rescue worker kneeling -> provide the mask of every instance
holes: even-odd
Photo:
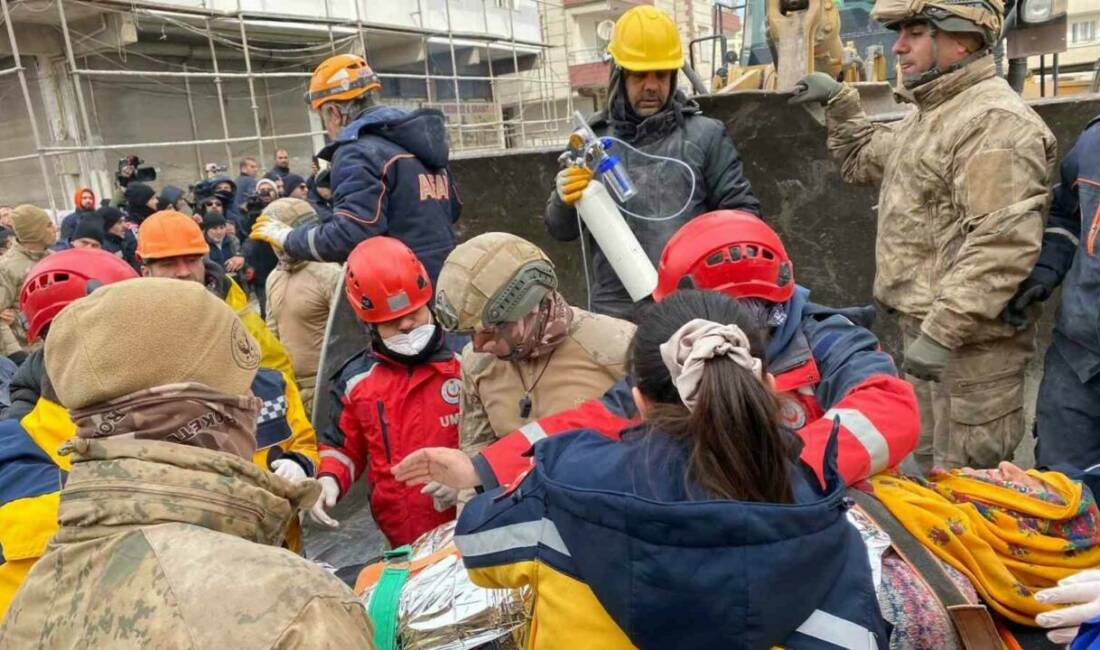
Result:
[[[370,622],[355,595],[334,576],[278,547],[291,518],[316,498],[320,488],[312,481],[293,483],[252,465],[259,400],[249,392],[261,358],[258,347],[229,307],[198,285],[159,279],[125,281],[104,287],[66,307],[53,323],[46,347],[47,373],[62,405],[71,412],[78,435],[61,450],[73,458],[58,514],[60,528],[18,592],[0,629],[0,648],[140,647],[279,648],[294,647],[372,647]],[[143,360],[117,372],[118,359],[126,357]],[[118,331],[137,333],[123,340]]]
[[[529,586],[536,593],[529,647],[764,648],[779,645],[789,648],[886,648],[888,637],[878,609],[864,543],[845,517],[844,484],[836,470],[836,431],[825,450],[825,488],[811,467],[799,461],[795,435],[782,426],[774,380],[765,367],[763,335],[756,318],[734,300],[715,292],[681,291],[645,310],[632,345],[629,369],[636,382],[632,395],[644,421],[616,442],[595,431],[584,430],[547,439],[534,446],[533,470],[506,492],[490,491],[470,501],[459,518],[455,540],[474,582],[488,588]]]

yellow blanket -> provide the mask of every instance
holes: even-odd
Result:
[[[998,480],[998,471],[971,472],[979,477],[955,470],[935,474],[928,482],[885,472],[870,478],[875,495],[910,532],[940,558],[966,575],[989,606],[1015,622],[1034,626],[1034,616],[1055,607],[1036,602],[1032,594],[1080,570],[1100,566],[1100,538],[1097,507],[1092,495],[1077,482],[1058,472],[1028,471],[1027,476],[1042,483]]]

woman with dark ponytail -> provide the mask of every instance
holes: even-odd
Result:
[[[587,430],[552,437],[535,444],[533,470],[514,484],[481,495],[468,503],[459,520],[455,539],[474,582],[490,588],[529,586],[536,594],[528,648],[833,648],[884,649],[888,639],[874,593],[865,547],[858,532],[846,521],[843,484],[835,472],[835,439],[827,449],[825,485],[799,459],[795,435],[779,426],[777,395],[763,361],[762,323],[736,300],[716,292],[681,291],[650,307],[639,319],[631,356],[634,396],[644,422],[615,441]]]

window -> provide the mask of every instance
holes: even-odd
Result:
[[[1071,24],[1071,43],[1075,44],[1092,42],[1096,40],[1096,21],[1084,21]]]

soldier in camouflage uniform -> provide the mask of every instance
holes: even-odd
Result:
[[[1040,249],[1056,151],[1056,139],[1038,117],[995,71],[990,49],[1000,37],[1003,19],[1001,0],[879,0],[871,13],[876,20],[900,32],[895,47],[905,86],[897,91],[918,109],[894,124],[873,123],[866,117],[855,89],[816,72],[798,83],[792,103],[819,101],[827,106],[828,146],[848,183],[880,184],[874,296],[888,312],[897,316],[905,337],[905,370],[915,385],[922,410],[922,438],[916,459],[927,470],[931,465],[989,467],[1011,457],[1024,432],[1023,387],[1025,366],[1033,354],[1035,327],[1019,331],[997,318],[1035,263]]]
[[[0,628],[1,648],[372,648],[371,624],[357,596],[327,571],[279,547],[289,520],[318,497],[319,487],[314,480],[291,482],[251,464],[260,400],[249,392],[262,354],[231,308],[200,285],[161,278],[115,283],[69,305],[52,324],[46,354],[47,372],[63,406],[70,410],[78,435],[61,449],[74,458],[58,511],[59,529],[17,593]],[[135,364],[120,373],[115,366],[125,350],[137,359],[157,359],[156,363]],[[138,333],[121,341],[117,331]]]
[[[463,384],[460,406],[459,445],[470,456],[500,438],[539,418],[575,407],[583,401],[599,397],[625,374],[625,357],[634,332],[634,324],[607,316],[593,314],[568,305],[557,291],[557,279],[551,261],[538,247],[509,233],[486,233],[461,244],[447,257],[437,283],[436,314],[441,325],[448,330],[470,333],[474,340],[464,348],[461,359]]]

